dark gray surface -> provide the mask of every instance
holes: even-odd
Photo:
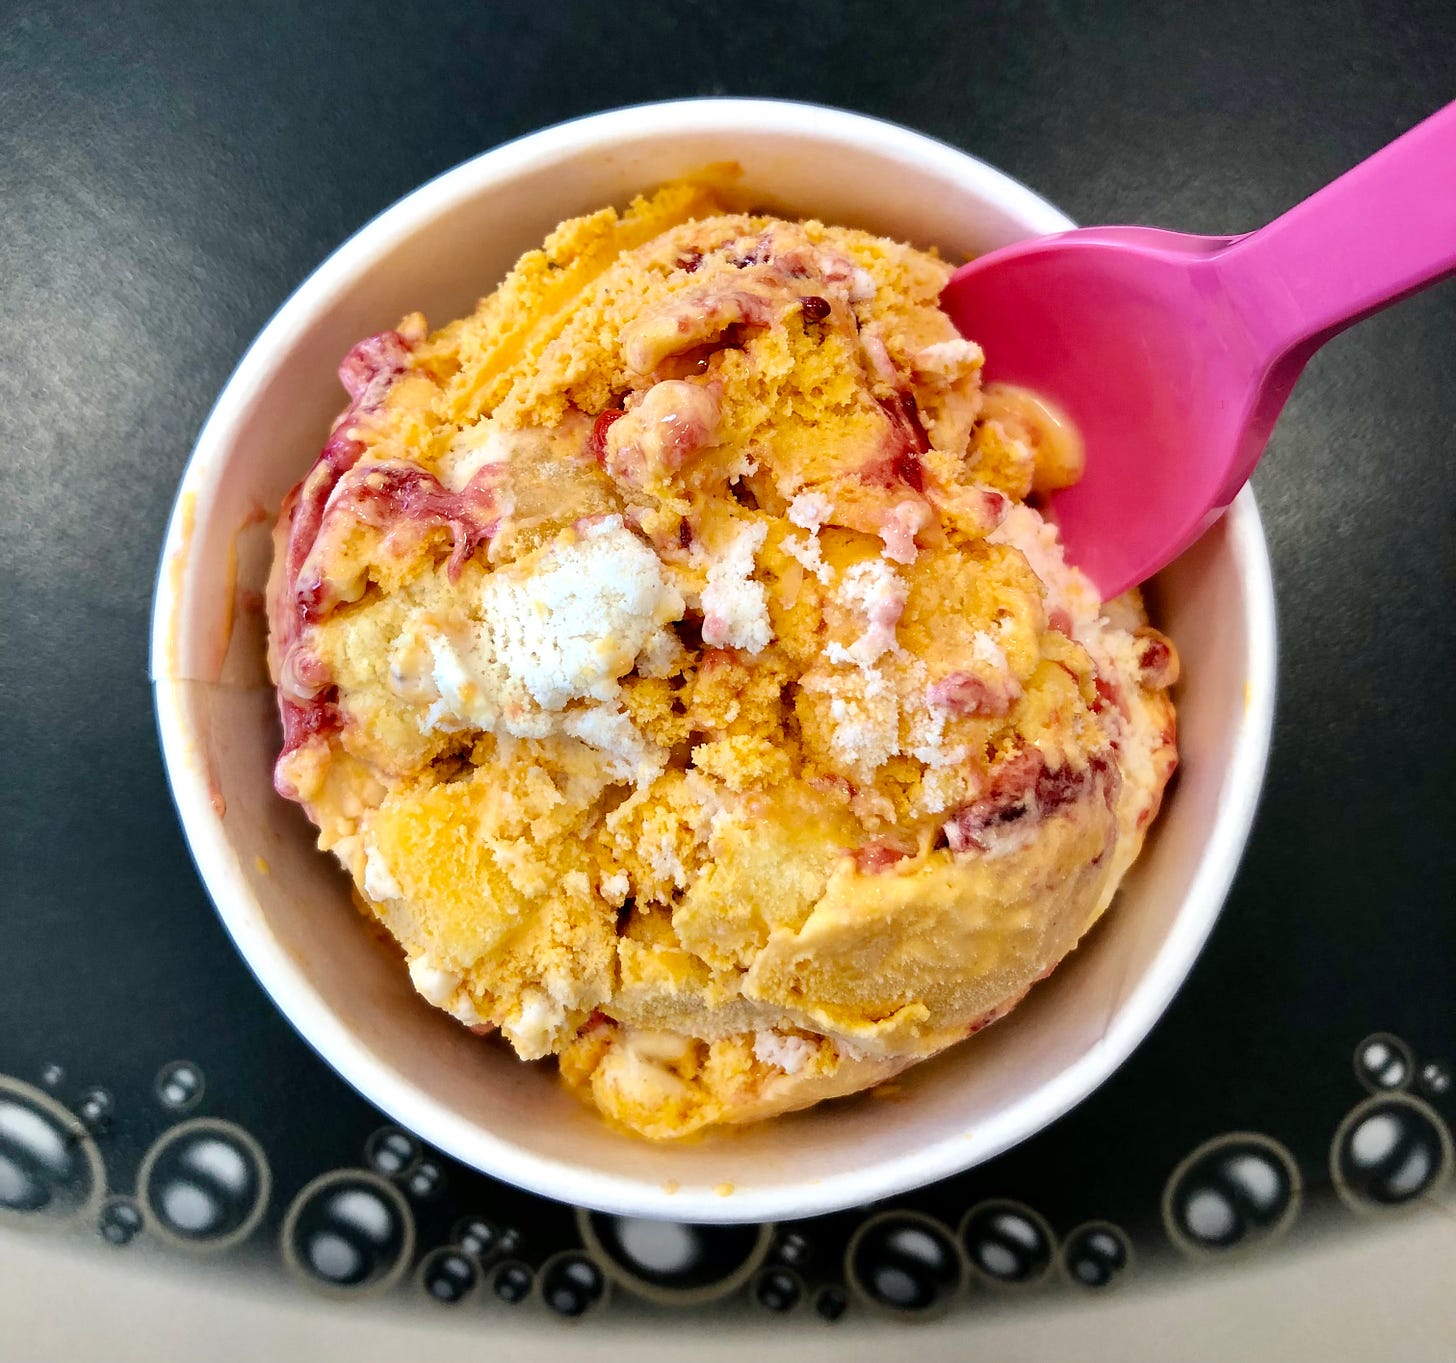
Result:
[[[1254,228],[1456,95],[1456,9],[1446,0],[1397,3],[1080,4],[1068,0],[959,6],[834,3],[620,5],[466,1],[427,6],[56,4],[11,10],[0,26],[0,764],[0,1071],[33,1080],[47,1061],[65,1065],[70,1100],[85,1081],[105,1082],[119,1098],[112,1149],[132,1163],[161,1120],[141,1115],[156,1066],[181,1054],[202,1063],[213,1100],[268,1144],[283,1199],[319,1169],[354,1160],[374,1117],[297,1040],[245,971],[205,901],[179,834],[157,756],[146,673],[147,614],[164,521],[192,439],[237,356],[288,291],[344,236],[416,183],[503,139],[579,113],[666,96],[731,93],[814,99],[899,120],[969,149],[1024,180],[1082,221],[1131,221],[1218,233]],[[1369,1031],[1396,1031],[1422,1055],[1456,1056],[1451,577],[1456,284],[1447,283],[1336,339],[1308,368],[1255,481],[1275,555],[1282,638],[1278,730],[1266,797],[1243,872],[1209,948],[1161,1026],[1119,1075],[1072,1116],[1003,1159],[919,1200],[949,1216],[979,1195],[1013,1195],[1041,1207],[1061,1229],[1092,1215],[1149,1228],[1171,1165],[1207,1136],[1242,1127],[1278,1134],[1317,1186],[1333,1127],[1353,1100],[1349,1052]],[[457,1185],[514,1206],[517,1200],[457,1173]],[[568,1223],[539,1209],[545,1243]]]

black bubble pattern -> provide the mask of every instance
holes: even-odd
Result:
[[[1387,1033],[1375,1033],[1364,1040],[1356,1047],[1353,1064],[1356,1076],[1360,1083],[1372,1093],[1401,1089],[1409,1085],[1413,1077],[1414,1063],[1409,1047],[1399,1038]]]
[[[903,1212],[890,1212],[866,1222],[852,1239],[846,1253],[845,1270],[848,1281],[874,1305],[898,1314],[922,1314],[942,1309],[963,1288],[964,1266],[949,1230],[930,1218]]]
[[[496,1244],[494,1257],[498,1260],[514,1257],[518,1255],[523,1245],[523,1237],[520,1231],[513,1227],[509,1226],[502,1228]]]
[[[689,1295],[700,1300],[710,1293],[743,1281],[762,1256],[764,1233],[756,1224],[716,1225],[664,1222],[587,1212],[585,1229],[589,1229],[588,1243],[594,1242],[629,1285],[657,1296]]]
[[[845,1314],[848,1308],[848,1296],[842,1288],[830,1285],[821,1289],[814,1299],[814,1310],[825,1321],[831,1323],[839,1321]]]
[[[193,1248],[216,1249],[240,1240],[256,1225],[265,1210],[271,1176],[261,1150],[243,1131],[228,1124],[204,1119],[182,1124],[163,1135],[144,1159],[138,1190],[140,1200],[163,1236]]]
[[[1271,1140],[1252,1134],[1236,1133],[1215,1140],[1197,1150],[1175,1173],[1164,1191],[1163,1212],[1167,1232],[1179,1248],[1195,1255],[1224,1253],[1271,1241],[1286,1229],[1297,1211],[1301,1189],[1297,1168],[1289,1154]]]
[[[492,1282],[492,1289],[497,1297],[508,1304],[515,1305],[524,1301],[529,1295],[533,1286],[534,1276],[530,1267],[521,1261],[509,1261],[500,1265],[495,1272]]]
[[[285,1253],[293,1267],[311,1284],[334,1292],[354,1294],[381,1288],[395,1281],[408,1265],[414,1242],[413,1220],[407,1205],[393,1187],[364,1170],[342,1170],[314,1181],[298,1195],[286,1218],[283,1230]]]
[[[81,1095],[77,1103],[77,1113],[85,1127],[94,1135],[103,1135],[110,1130],[115,1112],[114,1098],[108,1090],[99,1086],[92,1086]]]
[[[61,1108],[52,1098],[17,1081],[0,1081],[0,1186],[0,1220],[62,1222],[78,1215],[102,1194],[100,1164],[89,1135],[75,1116]]]
[[[774,1266],[760,1271],[753,1281],[751,1295],[758,1305],[771,1312],[783,1313],[793,1310],[803,1297],[803,1284],[796,1274],[785,1268]]]
[[[435,1161],[422,1159],[403,1180],[403,1185],[410,1195],[421,1200],[429,1200],[438,1197],[444,1190],[447,1182],[443,1169]]]
[[[385,1127],[374,1132],[368,1139],[365,1146],[365,1162],[374,1171],[387,1178],[400,1178],[412,1172],[421,1156],[420,1144],[413,1136],[397,1127]]]
[[[467,1216],[456,1222],[450,1233],[451,1242],[483,1267],[502,1257],[514,1254],[519,1246],[519,1236],[512,1230],[503,1228],[498,1224],[481,1216]]]
[[[788,1231],[777,1237],[771,1255],[777,1261],[794,1269],[802,1269],[811,1264],[815,1256],[814,1245],[802,1232]]]
[[[1067,1277],[1078,1286],[1090,1289],[1104,1289],[1113,1286],[1131,1264],[1131,1248],[1125,1233],[1108,1223],[1090,1223],[1077,1228],[1067,1235],[1063,1248],[1063,1263]]]
[[[1054,1262],[1056,1248],[1048,1228],[1040,1217],[1012,1201],[985,1202],[970,1210],[961,1226],[961,1241],[971,1265],[981,1276],[998,1285],[1027,1286],[1045,1279]]]
[[[441,1304],[454,1305],[465,1299],[476,1287],[479,1281],[479,1270],[473,1259],[458,1249],[446,1246],[432,1251],[422,1262],[420,1272],[421,1285],[428,1296]]]
[[[101,1238],[114,1247],[124,1247],[132,1242],[143,1229],[144,1221],[140,1208],[130,1197],[113,1197],[104,1202],[98,1217],[97,1228]]]
[[[600,1267],[587,1255],[578,1251],[568,1251],[549,1260],[541,1269],[540,1280],[542,1297],[548,1307],[557,1314],[569,1318],[579,1318],[602,1302],[606,1288],[605,1277]]]
[[[1450,1137],[1437,1114],[1422,1101],[1401,1094],[1370,1098],[1353,1110],[1342,1123],[1331,1146],[1330,1176],[1346,1201],[1359,1210],[1394,1211],[1430,1196],[1450,1174],[1452,1154]]]
[[[154,1081],[154,1093],[162,1106],[172,1112],[184,1112],[196,1106],[203,1096],[205,1081],[202,1070],[190,1061],[178,1060],[169,1063],[161,1068]]]
[[[1421,1067],[1418,1079],[1418,1086],[1425,1095],[1438,1098],[1444,1096],[1452,1089],[1452,1075],[1450,1066],[1442,1060],[1431,1060]]]

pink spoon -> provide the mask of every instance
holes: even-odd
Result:
[[[1456,107],[1454,102],[1263,229],[1237,238],[1196,236],[1136,227],[1093,228],[1052,235],[994,252],[957,270],[941,300],[959,329],[986,349],[986,380],[1024,386],[1059,406],[1081,434],[1087,458],[1082,480],[1049,499],[1070,560],[1087,572],[1106,598],[1144,580],[1175,558],[1218,518],[1250,476],[1299,373],[1317,348],[1347,326],[1456,270]]]

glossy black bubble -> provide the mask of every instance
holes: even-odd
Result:
[[[404,1175],[414,1168],[421,1155],[419,1143],[412,1135],[396,1127],[385,1127],[374,1132],[368,1139],[365,1146],[365,1160],[369,1167],[385,1177],[396,1178]]]
[[[522,1232],[513,1227],[508,1226],[502,1228],[496,1247],[496,1256],[499,1260],[515,1256],[520,1252],[523,1242]]]
[[[1442,1097],[1452,1089],[1452,1074],[1449,1065],[1439,1060],[1428,1061],[1421,1069],[1418,1080],[1418,1085],[1423,1092],[1432,1097]]]
[[[814,1245],[803,1233],[791,1231],[780,1234],[775,1242],[771,1256],[778,1261],[793,1268],[802,1269],[811,1263],[814,1257]]]
[[[114,1098],[107,1089],[94,1085],[83,1093],[77,1103],[76,1108],[78,1116],[89,1131],[96,1135],[103,1134],[110,1130],[115,1109]]]
[[[61,1220],[76,1214],[96,1192],[94,1170],[85,1150],[87,1135],[73,1116],[61,1113],[20,1091],[0,1088],[0,1214],[39,1216]]]
[[[143,1218],[140,1210],[132,1199],[124,1197],[112,1197],[104,1204],[98,1216],[98,1231],[102,1238],[113,1246],[122,1247],[130,1243],[143,1228]]]
[[[1403,1088],[1410,1083],[1414,1066],[1410,1051],[1403,1041],[1387,1033],[1378,1033],[1366,1038],[1357,1046],[1354,1055],[1354,1067],[1357,1078],[1370,1091],[1377,1092]]]
[[[1052,1265],[1055,1248],[1044,1225],[1014,1203],[991,1202],[972,1209],[961,1228],[962,1243],[973,1266],[994,1282],[1010,1285],[1024,1285],[1044,1278]]]
[[[570,1252],[556,1257],[543,1266],[541,1277],[542,1297],[552,1310],[565,1317],[578,1317],[590,1310],[602,1299],[605,1289],[605,1280],[600,1267],[585,1254]]]
[[[1438,1116],[1419,1100],[1391,1098],[1369,1099],[1342,1124],[1331,1152],[1331,1174],[1344,1193],[1358,1204],[1375,1208],[1396,1208],[1428,1194],[1449,1171],[1450,1148]]]
[[[446,1247],[431,1252],[422,1263],[420,1273],[421,1284],[428,1295],[442,1304],[454,1304],[464,1299],[475,1287],[479,1280],[479,1272],[474,1260],[457,1249]]]
[[[851,1245],[846,1261],[846,1274],[870,1300],[886,1308],[902,1312],[924,1312],[944,1304],[961,1286],[961,1265],[951,1234],[937,1223],[904,1214],[890,1213],[868,1224]]]
[[[1255,1244],[1284,1228],[1298,1199],[1298,1187],[1288,1158],[1261,1140],[1235,1135],[1216,1141],[1181,1167],[1165,1193],[1165,1214],[1175,1241],[1196,1251],[1219,1252]]]
[[[800,1301],[803,1293],[802,1284],[796,1275],[787,1269],[773,1267],[761,1271],[753,1282],[752,1295],[759,1305],[772,1312],[786,1312],[793,1309]]]
[[[406,1263],[413,1239],[408,1209],[367,1174],[344,1171],[302,1194],[285,1227],[290,1255],[304,1274],[333,1289],[366,1290],[396,1276]]]
[[[154,1148],[140,1193],[160,1227],[182,1241],[199,1244],[229,1240],[243,1233],[260,1212],[267,1193],[268,1171],[255,1147],[235,1129],[210,1124],[176,1128]]]
[[[512,1305],[522,1302],[530,1293],[533,1282],[533,1274],[528,1265],[518,1261],[511,1261],[503,1264],[496,1270],[492,1283],[493,1290],[500,1299]]]
[[[818,1293],[814,1302],[814,1309],[825,1321],[835,1322],[842,1318],[848,1307],[848,1298],[844,1290],[836,1286],[827,1286]]]
[[[444,1170],[433,1160],[421,1160],[403,1181],[406,1191],[412,1196],[422,1200],[433,1199],[442,1193],[446,1185]]]
[[[158,1073],[154,1082],[154,1091],[159,1102],[166,1108],[175,1112],[185,1111],[195,1106],[201,1099],[205,1086],[204,1075],[200,1068],[192,1062],[181,1060],[168,1063]]]
[[[450,1239],[456,1246],[483,1266],[508,1253],[514,1253],[514,1246],[508,1250],[503,1247],[507,1234],[498,1224],[483,1217],[468,1216],[457,1221],[451,1231]]]
[[[621,1217],[592,1213],[589,1220],[602,1249],[633,1278],[665,1291],[699,1291],[733,1276],[749,1262],[759,1246],[760,1228],[752,1225],[696,1225]]]
[[[1064,1245],[1064,1260],[1067,1272],[1074,1282],[1089,1288],[1109,1287],[1128,1266],[1131,1257],[1128,1242],[1122,1232],[1105,1225],[1093,1224],[1078,1228],[1069,1234]]]

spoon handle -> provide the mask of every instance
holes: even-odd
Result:
[[[1346,326],[1456,271],[1456,105],[1454,101],[1264,228],[1235,241],[1219,255],[1218,269],[1252,331],[1268,348],[1270,361],[1287,354],[1300,366],[1316,348]]]

